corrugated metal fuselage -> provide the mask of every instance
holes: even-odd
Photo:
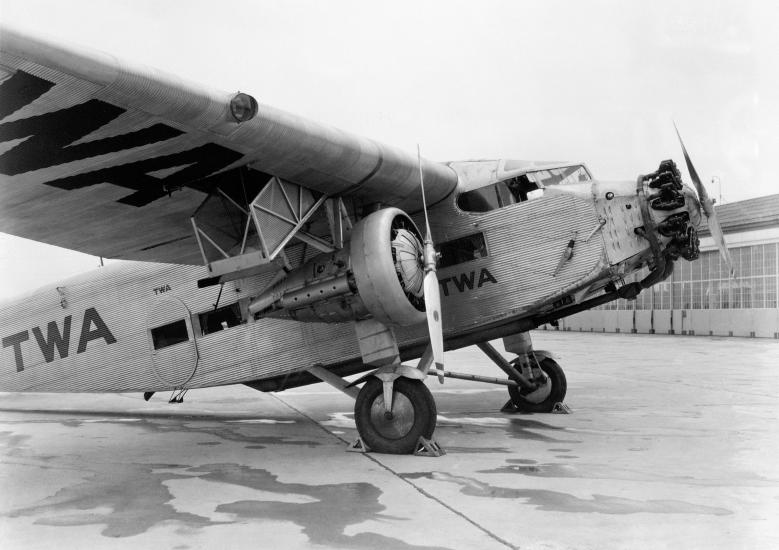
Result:
[[[206,334],[199,314],[236,302],[244,304],[263,289],[272,275],[226,283],[220,293],[220,287],[197,288],[197,280],[208,276],[204,267],[130,262],[112,265],[44,289],[0,307],[0,391],[124,392],[204,387],[273,378],[318,364],[326,366],[359,360],[360,354],[352,324],[303,323],[288,319],[264,318]],[[438,244],[482,233],[487,254],[438,269],[446,339],[534,314],[565,296],[578,301],[586,290],[614,273],[614,251],[608,251],[609,236],[600,203],[588,192],[561,192],[483,213],[466,213],[456,207],[454,195],[430,210],[433,235]],[[188,341],[155,350],[149,328],[182,319],[186,322]],[[408,349],[427,340],[425,325],[396,329],[401,348]],[[573,235],[578,235],[574,255],[559,268],[558,263]],[[647,247],[638,242],[630,253],[633,257]]]

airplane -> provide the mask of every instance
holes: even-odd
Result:
[[[683,155],[694,187],[682,182],[681,172],[671,159],[633,181],[597,181],[584,163],[522,161],[509,159],[437,162],[273,108],[244,92],[227,93],[80,47],[58,43],[6,26],[0,34],[0,231],[97,256],[125,260],[41,289],[0,306],[0,392],[142,392],[147,400],[156,392],[171,391],[175,403],[190,389],[238,383],[269,393],[323,381],[353,397],[359,449],[385,453],[443,452],[433,439],[437,405],[424,381],[431,375],[507,385],[511,407],[524,412],[550,412],[563,405],[567,387],[565,373],[550,352],[533,349],[530,330],[619,298],[634,299],[642,290],[670,277],[675,261],[697,258],[702,212],[728,266],[732,265],[713,206],[682,142]],[[446,371],[444,351],[476,345],[503,371],[505,378]],[[501,337],[511,361],[489,343]]]

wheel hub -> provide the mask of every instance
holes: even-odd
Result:
[[[543,402],[551,393],[552,389],[552,384],[549,377],[545,377],[545,380],[541,380],[535,379],[534,381],[538,386],[536,389],[528,393],[520,392],[523,399],[531,403],[535,403],[535,404]]]
[[[379,395],[373,402],[371,406],[370,417],[370,421],[377,432],[383,437],[389,439],[399,439],[405,436],[412,429],[415,419],[414,408],[411,402],[406,396],[399,392],[395,392],[393,398],[392,411],[385,411],[384,400],[383,396]]]

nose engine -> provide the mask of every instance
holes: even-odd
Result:
[[[645,225],[635,231],[649,240],[656,258],[672,262],[680,257],[692,262],[699,257],[699,245],[698,230],[701,220],[701,207],[693,189],[682,183],[680,170],[672,160],[661,161],[658,170],[650,174],[639,176],[637,184],[639,195],[645,199],[640,201]]]

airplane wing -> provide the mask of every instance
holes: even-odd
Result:
[[[0,231],[103,257],[191,264],[202,263],[190,218],[223,175],[241,168],[240,176],[264,182],[273,176],[329,196],[339,196],[362,205],[380,203],[413,212],[422,208],[416,155],[269,107],[245,94],[228,93],[200,86],[147,67],[135,66],[103,53],[57,44],[10,28],[0,29]],[[424,179],[429,204],[439,201],[455,189],[458,176],[445,165],[423,160]]]

